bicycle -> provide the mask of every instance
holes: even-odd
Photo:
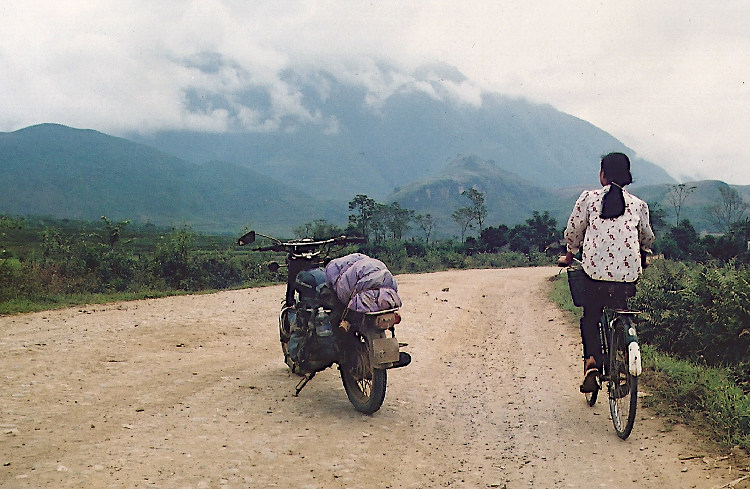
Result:
[[[600,387],[605,381],[607,390],[612,421],[618,436],[624,440],[630,435],[634,424],[637,406],[638,378],[642,372],[640,350],[635,327],[632,318],[640,312],[623,309],[616,309],[606,304],[599,325],[599,332],[602,348],[602,358],[605,359],[600,378]],[[582,308],[587,293],[586,284],[590,279],[585,274],[578,261],[576,260],[578,266],[572,266],[567,269],[569,285],[574,304]],[[596,403],[599,389],[585,394],[587,405],[592,406]],[[615,286],[610,289],[610,298],[614,300]]]

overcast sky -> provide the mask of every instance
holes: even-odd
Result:
[[[464,102],[476,103],[480,89],[524,98],[551,106],[597,125],[679,179],[715,178],[736,184],[750,185],[750,2],[727,0],[715,2],[658,0],[636,1],[402,1],[268,1],[220,0],[139,2],[119,0],[0,1],[0,131],[13,131],[36,123],[53,122],[120,135],[133,131],[185,128],[222,132],[239,120],[247,130],[276,131],[283,116],[314,122],[321,115],[305,105],[284,72],[312,73],[321,69],[369,88],[373,104],[385,98],[422,65],[439,62],[455,66],[468,80],[450,87]],[[241,93],[255,87],[271,93],[272,116],[249,107],[194,111],[187,103],[189,93],[208,94],[232,102]],[[383,76],[384,63],[404,72],[404,76]]]

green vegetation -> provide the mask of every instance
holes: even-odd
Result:
[[[727,447],[738,446],[750,452],[750,394],[732,381],[732,377],[727,369],[707,366],[696,362],[676,359],[674,356],[662,353],[649,345],[644,345],[643,354],[646,364],[646,368],[643,379],[651,395],[644,398],[644,404],[661,415],[679,419]]]
[[[750,392],[750,284],[750,267],[733,261],[728,263],[690,264],[658,259],[647,271],[640,283],[634,303],[641,311],[639,333],[642,340],[656,347],[661,351],[683,359],[699,362],[705,366],[726,368],[743,389]]]
[[[99,302],[228,288],[270,282],[276,279],[263,265],[268,254],[237,253],[230,237],[198,235],[187,228],[160,229],[153,226],[131,226],[128,221],[114,223],[103,217],[100,223],[13,218],[4,215],[0,220],[0,242],[2,246],[0,261],[0,314],[38,310],[91,302]]]
[[[104,216],[97,222],[12,217],[3,214],[0,218],[0,315],[85,304],[241,287],[282,281],[284,277],[268,270],[265,264],[272,260],[283,261],[284,257],[270,252],[260,253],[237,247],[233,236],[212,236],[200,234],[185,226],[169,228],[112,221]],[[525,226],[486,228],[478,239],[472,237],[464,243],[452,239],[429,242],[431,217],[417,216],[396,204],[380,204],[364,195],[358,195],[350,204],[350,226],[345,230],[320,219],[294,229],[298,237],[324,238],[344,234],[351,235],[366,234],[370,241],[357,250],[385,261],[394,273],[431,271],[447,269],[507,267],[549,264],[551,258],[529,245],[556,231],[554,220],[543,221],[547,228],[538,236],[538,212]],[[412,222],[417,222],[426,237],[404,239]],[[525,246],[515,247],[511,237],[523,233]],[[351,247],[340,253],[356,251]]]

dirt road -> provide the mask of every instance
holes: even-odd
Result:
[[[641,409],[632,436],[625,442],[615,436],[605,401],[589,409],[577,389],[581,367],[578,327],[545,299],[546,280],[558,270],[540,268],[449,272],[398,276],[405,320],[396,330],[415,360],[406,368],[389,371],[386,401],[374,416],[359,415],[349,404],[335,368],[319,374],[297,397],[292,396],[298,378],[287,371],[280,354],[276,316],[283,290],[281,286],[143,301],[0,318],[0,488],[101,488],[419,488],[442,487],[554,488],[607,487],[630,488],[717,488],[745,475],[679,427],[667,431],[664,422]]]

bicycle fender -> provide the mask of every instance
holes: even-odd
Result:
[[[631,375],[636,377],[640,375],[642,372],[641,355],[639,346],[637,342],[631,342],[628,346],[628,355],[629,371]]]
[[[634,325],[628,321],[627,328],[625,332],[625,343],[628,348],[628,357],[629,371],[632,376],[639,376],[642,372],[642,366],[640,348],[637,342],[638,338]]]

